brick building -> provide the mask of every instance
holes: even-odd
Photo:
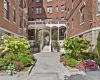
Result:
[[[23,37],[23,36],[27,37],[26,31],[27,25],[27,18],[28,20],[27,11],[28,13],[27,8],[28,10],[27,0],[0,0],[0,36],[4,35],[5,34],[12,35],[16,37]]]
[[[100,31],[100,0],[66,0],[66,12],[65,16],[66,14],[67,29],[67,36],[66,36],[67,38],[74,37],[82,37],[90,41],[91,43],[92,48],[95,49],[97,41],[98,32]]]
[[[41,47],[42,46],[44,45],[46,41],[45,40],[46,37],[49,37],[49,42],[51,46],[51,42],[52,34],[53,36],[54,32],[57,32],[58,37],[57,35],[58,41],[61,45],[62,44],[64,40],[64,34],[66,29],[65,20],[65,1],[67,0],[29,0],[28,3],[29,7],[28,5],[28,16],[29,14],[28,19],[28,38],[31,44],[34,44],[34,42],[37,38],[40,39],[41,43]],[[47,35],[44,35],[45,34]]]
[[[64,21],[64,17],[65,5],[64,7],[65,3],[66,0],[29,0],[28,4],[29,4],[28,8],[29,6],[29,21],[37,21],[48,20],[52,20],[57,19],[55,20],[63,19]]]

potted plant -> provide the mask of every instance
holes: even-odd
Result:
[[[52,43],[52,47],[54,52],[59,52],[59,45],[57,40],[53,40]]]
[[[39,52],[40,50],[40,41],[36,40],[34,44],[34,48],[33,46],[35,52]]]

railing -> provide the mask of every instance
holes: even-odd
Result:
[[[46,21],[28,21],[28,24],[65,24],[66,21],[64,20],[54,20],[50,21],[44,20]]]

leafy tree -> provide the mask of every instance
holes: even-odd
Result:
[[[97,40],[97,44],[98,54],[100,57],[100,32],[99,32]]]

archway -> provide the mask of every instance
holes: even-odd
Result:
[[[41,43],[41,50],[45,45],[49,45],[50,41],[50,31],[47,29],[41,29],[40,31],[39,29],[38,35],[38,39]]]

